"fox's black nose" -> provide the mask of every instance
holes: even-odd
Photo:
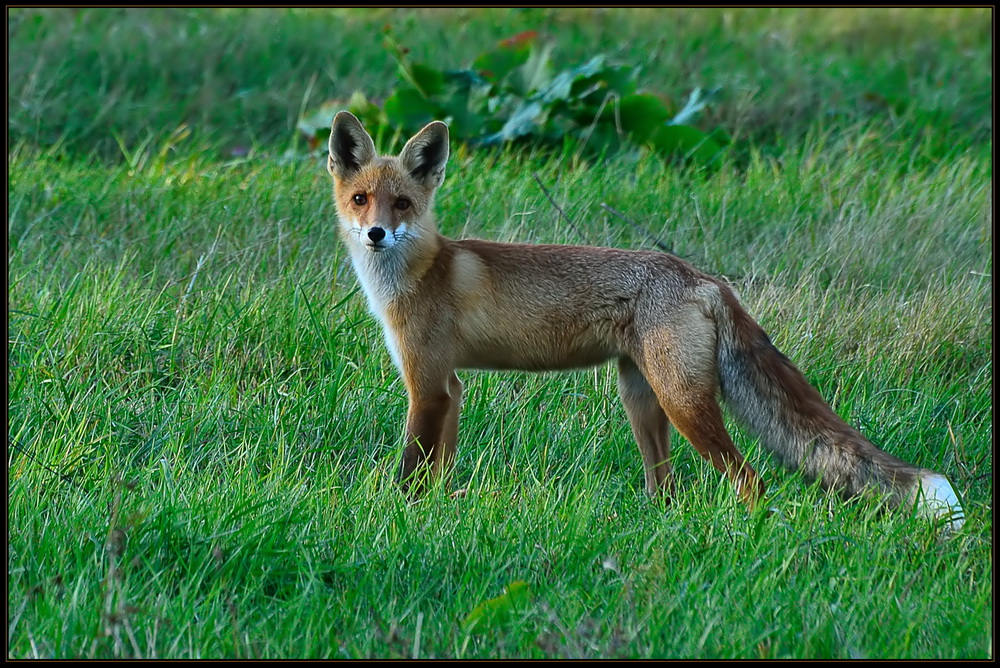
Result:
[[[378,227],[373,227],[368,231],[368,236],[371,241],[377,243],[385,238],[386,234],[385,229]]]

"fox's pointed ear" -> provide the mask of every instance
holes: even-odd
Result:
[[[355,116],[349,112],[343,111],[337,114],[332,122],[329,147],[328,169],[333,176],[343,178],[357,171],[376,157],[376,149],[372,139]]]
[[[418,181],[429,187],[436,188],[444,181],[445,169],[449,154],[449,134],[447,125],[439,121],[435,121],[428,124],[418,133],[407,142],[399,156],[402,166]]]

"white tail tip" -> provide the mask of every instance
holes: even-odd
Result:
[[[931,472],[927,472],[920,477],[917,502],[919,514],[932,519],[947,519],[946,529],[957,530],[964,524],[965,518],[964,511],[955,491],[946,476]]]

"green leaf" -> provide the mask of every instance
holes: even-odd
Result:
[[[643,144],[647,142],[663,127],[665,122],[670,118],[670,112],[662,100],[654,95],[650,94],[627,95],[619,100],[619,115],[621,126],[625,133],[631,135],[636,143]]]
[[[316,148],[327,140],[333,118],[339,111],[348,110],[360,119],[366,130],[374,136],[386,122],[385,116],[380,108],[368,100],[362,92],[356,90],[348,101],[337,99],[325,102],[319,107],[302,116],[297,123],[297,128],[299,132],[306,140],[311,148]]]
[[[613,124],[607,123],[600,123],[594,127],[592,132],[588,135],[586,131],[579,133],[581,137],[581,141],[586,140],[586,144],[583,147],[584,152],[590,155],[606,155],[617,151],[622,148],[622,140]]]
[[[480,140],[480,145],[493,145],[497,144],[535,133],[540,124],[538,119],[543,118],[544,110],[540,102],[525,102],[520,105],[497,133],[487,136]]]
[[[636,90],[636,81],[637,71],[634,67],[626,66],[610,66],[605,68],[600,77],[607,83],[608,90],[622,96],[633,94]]]
[[[342,100],[331,100],[324,103],[317,109],[302,116],[297,123],[297,128],[301,134],[309,140],[324,139],[329,133],[333,118],[338,112],[347,108],[348,103]]]
[[[691,122],[695,116],[719,96],[721,88],[717,87],[706,91],[700,88],[695,88],[691,93],[684,107],[669,123],[671,125],[685,125]]]
[[[315,149],[326,142],[330,134],[332,121],[336,114],[343,110],[349,110],[360,118],[362,122],[369,131],[374,131],[381,122],[381,111],[377,106],[369,104],[361,93],[355,92],[349,100],[336,99],[327,101],[322,104],[316,109],[305,114],[298,120],[297,129],[300,134],[306,141],[310,149]]]
[[[473,63],[471,69],[475,71],[478,75],[491,82],[500,82],[516,68],[528,62],[530,51],[530,45],[525,44],[512,48],[503,48],[481,54]]]
[[[708,133],[710,138],[721,146],[726,146],[732,144],[732,138],[721,128],[717,127]]]
[[[348,102],[347,109],[356,116],[370,133],[374,133],[376,126],[384,125],[385,119],[382,110],[375,104],[369,101],[365,95],[359,91],[355,91]]]
[[[475,87],[488,86],[489,82],[477,72],[471,69],[466,69],[462,70],[447,70],[443,72],[444,79],[447,84],[461,88],[471,88]]]
[[[544,86],[551,78],[551,53],[554,48],[554,43],[548,42],[546,43],[532,43],[530,52],[527,62],[512,72],[509,78],[509,83],[511,90],[521,97],[527,97]]]
[[[439,116],[439,108],[414,88],[399,88],[385,101],[383,109],[389,123],[399,127],[408,132],[415,132]]]
[[[446,120],[449,124],[451,132],[457,137],[468,138],[477,136],[482,133],[485,122],[483,117],[474,107],[468,89],[459,89],[441,103],[440,108],[444,116],[442,120]]]
[[[722,145],[717,142],[707,134],[691,126],[679,125],[663,125],[652,136],[649,142],[657,152],[666,155],[676,155],[703,165],[709,165],[716,161],[724,150]]]
[[[506,586],[503,594],[495,598],[487,600],[477,605],[463,621],[462,626],[469,633],[482,633],[508,622],[514,614],[524,608],[530,600],[530,589],[527,583],[523,581],[516,581]]]
[[[576,82],[599,73],[603,67],[604,56],[598,55],[582,65],[572,69],[564,71],[557,75],[548,85],[541,89],[535,97],[539,99],[544,103],[550,104],[558,100],[565,100],[570,97]]]
[[[409,71],[412,81],[416,88],[428,97],[440,94],[443,90],[445,79],[444,73],[432,67],[419,63],[411,63]]]
[[[423,64],[411,62],[408,56],[409,49],[402,46],[392,37],[391,33],[386,32],[383,39],[383,44],[397,62],[399,75],[403,81],[408,83],[424,97],[429,97],[441,92],[444,81],[444,74],[439,70]]]

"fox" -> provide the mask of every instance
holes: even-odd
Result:
[[[474,239],[454,240],[439,234],[433,209],[435,194],[444,179],[449,153],[449,129],[443,121],[432,121],[407,141],[398,156],[379,156],[372,138],[353,114],[342,110],[332,120],[328,159],[339,230],[372,314],[379,320],[391,358],[401,375],[408,394],[405,439],[397,480],[405,495],[417,499],[432,481],[446,477],[456,457],[463,388],[457,369],[563,371],[617,362],[619,394],[641,455],[646,494],[669,501],[675,490],[670,458],[671,425],[716,469],[729,479],[740,499],[752,510],[766,494],[765,484],[734,444],[724,424],[720,395],[738,424],[752,432],[783,465],[847,499],[866,494],[880,495],[892,508],[908,507],[952,530],[962,526],[966,515],[947,476],[912,465],[878,448],[837,415],[741,305],[732,287],[666,252],[580,246],[505,243]]]

